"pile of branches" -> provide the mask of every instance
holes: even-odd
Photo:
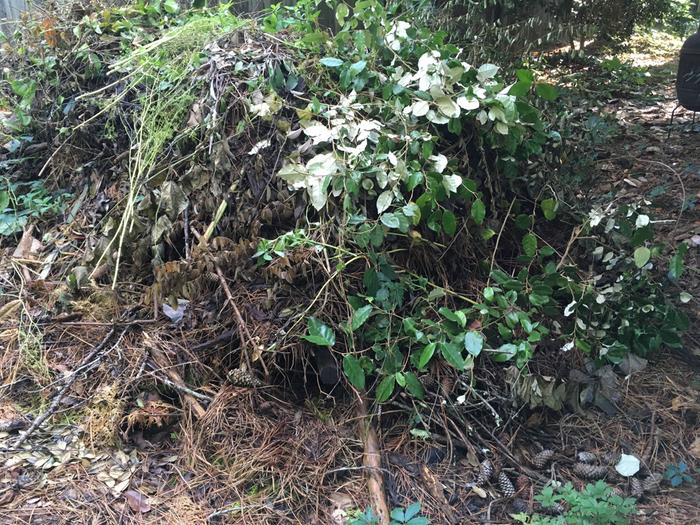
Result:
[[[3,58],[12,76],[2,84],[8,108],[4,122],[6,199],[0,213],[25,218],[8,228],[3,279],[6,358],[1,378],[9,391],[21,397],[24,376],[43,386],[51,386],[58,363],[69,356],[47,346],[51,327],[115,324],[100,343],[69,355],[75,365],[52,396],[48,407],[13,446],[19,447],[48,419],[84,374],[93,373],[80,390],[87,399],[116,376],[125,398],[146,384],[173,397],[202,423],[189,443],[206,457],[237,445],[227,438],[226,425],[236,420],[242,435],[256,434],[256,424],[236,411],[242,397],[231,390],[286,384],[285,396],[304,398],[321,392],[356,401],[372,507],[387,521],[388,511],[374,415],[385,402],[416,414],[413,435],[468,445],[467,427],[488,446],[489,420],[497,427],[513,419],[513,406],[578,407],[583,389],[592,401],[612,394],[585,381],[563,382],[564,354],[575,348],[577,366],[588,356],[619,364],[631,350],[646,353],[676,342],[684,321],[647,279],[649,218],[637,209],[599,209],[588,218],[569,213],[548,172],[560,146],[535,107],[554,102],[557,90],[523,69],[509,83],[494,64],[472,65],[445,37],[396,17],[399,7],[372,1],[353,10],[340,3],[335,12],[342,29],[334,38],[316,26],[317,13],[306,4],[271,11],[261,20],[240,20],[226,8],[178,13],[175,5],[167,2],[85,13],[78,23],[48,18],[31,26]],[[595,251],[587,266],[617,265],[615,284],[594,278],[578,264],[615,225],[623,231],[607,256]],[[645,330],[615,318],[621,302],[631,312],[642,311],[637,296],[664,304],[645,317]],[[55,208],[39,210],[24,188],[36,183]],[[283,431],[265,423],[263,434],[275,436],[265,458],[273,462]],[[126,432],[145,423],[141,406],[119,429]],[[111,363],[102,362],[127,336],[137,338]],[[265,462],[276,486],[287,487],[280,466]],[[324,449],[323,465],[334,468],[345,456]],[[303,494],[294,493],[292,516],[304,511]],[[319,481],[324,475],[311,467],[296,477]],[[618,284],[622,277],[635,283],[627,289]]]

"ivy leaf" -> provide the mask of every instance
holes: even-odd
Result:
[[[427,101],[419,100],[412,105],[412,114],[417,117],[421,117],[426,115],[430,109],[430,105]]]
[[[358,309],[354,312],[352,316],[351,327],[352,332],[356,331],[359,328],[366,322],[370,315],[373,309],[372,305],[367,305]]]
[[[347,18],[350,12],[348,7],[345,3],[341,3],[336,7],[336,11],[335,15],[339,25],[343,26],[346,18]]]
[[[465,348],[471,355],[475,357],[479,355],[483,348],[484,340],[483,335],[475,331],[471,331],[466,333],[464,340],[464,344]]]
[[[450,118],[455,118],[459,117],[460,113],[460,108],[450,97],[442,96],[435,99],[436,104],[441,113]]]
[[[536,253],[537,249],[537,240],[536,236],[532,233],[528,233],[523,237],[522,244],[524,253],[529,257],[533,257]]]
[[[335,343],[336,339],[335,332],[329,327],[314,317],[310,317],[307,324],[309,334],[302,337],[302,338],[310,342],[319,346],[323,346],[332,347]]]
[[[389,207],[393,201],[393,191],[387,190],[380,194],[377,200],[377,211],[380,216]]]
[[[420,355],[418,365],[418,369],[424,369],[433,357],[436,347],[436,343],[432,342],[424,347]]]
[[[456,193],[458,189],[462,183],[462,178],[458,175],[444,175],[443,178],[443,184],[448,193]]]
[[[459,371],[464,371],[466,364],[462,356],[458,346],[452,343],[440,343],[440,350],[442,355],[448,363]]]
[[[345,355],[343,359],[343,369],[345,374],[352,385],[362,391],[365,387],[365,373],[358,359],[351,355]]]
[[[497,362],[505,362],[510,360],[516,355],[517,351],[517,346],[513,344],[505,344],[498,348],[499,353],[493,354],[493,360]]]
[[[450,210],[445,210],[442,217],[442,223],[443,229],[447,235],[452,236],[456,233],[456,218],[453,212],[449,211]]]
[[[423,399],[425,394],[423,387],[416,375],[412,372],[407,372],[404,374],[405,380],[405,388],[415,397],[419,399]]]
[[[651,252],[649,248],[645,247],[638,247],[634,252],[634,261],[636,266],[641,269],[648,263],[651,257]]]
[[[366,67],[367,62],[365,60],[361,60],[359,61],[354,63],[350,66],[349,71],[353,73],[353,75],[356,75],[362,72]]]
[[[400,226],[400,219],[393,213],[384,213],[380,219],[383,224],[387,227],[391,229],[398,229]]]
[[[486,211],[485,205],[481,199],[476,199],[472,205],[471,210],[471,216],[476,223],[477,224],[481,225],[485,219]]]
[[[341,59],[333,57],[325,57],[321,59],[320,58],[320,63],[325,66],[327,67],[336,68],[340,66],[344,63]]]
[[[557,203],[554,199],[548,198],[541,201],[540,205],[544,215],[547,220],[552,220],[556,217]]]
[[[381,403],[389,399],[394,390],[395,386],[395,376],[392,374],[387,376],[382,380],[377,388],[376,398],[377,402]]]
[[[477,79],[480,82],[484,82],[492,78],[498,73],[499,67],[493,64],[484,64],[478,68]]]

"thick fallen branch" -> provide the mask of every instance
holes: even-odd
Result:
[[[358,406],[358,417],[360,428],[360,434],[364,445],[363,464],[367,471],[367,483],[370,497],[371,507],[379,515],[381,525],[388,525],[390,521],[390,515],[387,503],[383,480],[381,462],[381,455],[378,438],[367,412],[366,402],[360,393],[358,396],[359,401]]]

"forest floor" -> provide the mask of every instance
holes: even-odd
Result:
[[[700,332],[698,247],[700,243],[700,122],[693,128],[689,112],[679,112],[672,128],[669,124],[675,101],[673,81],[678,43],[646,39],[624,58],[640,68],[614,67],[615,83],[580,82],[586,71],[564,66],[558,73],[561,83],[572,82],[582,94],[580,113],[596,117],[601,133],[590,162],[597,185],[580,190],[591,200],[605,195],[616,202],[646,198],[655,210],[662,241],[690,244],[685,273],[669,294],[688,292],[694,297],[686,306],[692,321],[683,350],[664,355],[615,382],[619,399],[614,416],[594,410],[563,415],[546,409],[522,410],[497,427],[487,420],[473,435],[468,428],[461,442],[438,435],[428,442],[414,438],[404,419],[393,417],[405,407],[388,405],[376,423],[383,454],[384,479],[391,507],[419,501],[434,523],[513,523],[512,512],[531,509],[537,486],[533,479],[573,480],[578,487],[586,482],[571,471],[576,452],[587,451],[602,459],[626,453],[638,456],[647,472],[664,474],[669,467],[685,465],[695,480],[673,488],[668,482],[641,500],[633,523],[664,524],[700,524],[696,469],[700,464]],[[146,393],[126,408],[116,380],[100,389],[102,397],[85,407],[78,402],[80,383],[49,425],[35,431],[19,453],[0,453],[0,523],[52,524],[65,523],[203,524],[208,523],[273,523],[342,524],[357,507],[366,488],[361,466],[362,444],[357,440],[352,400],[323,395],[292,400],[277,388],[250,389],[231,387],[209,393],[214,400],[199,420],[173,400]],[[526,508],[513,509],[513,502],[488,485],[478,490],[469,490],[483,449],[491,449],[494,462],[503,464]],[[109,332],[107,322],[86,327],[68,324],[44,335],[58,341],[73,329],[71,337],[99,342]],[[21,420],[21,406],[8,400],[0,402],[0,450],[17,438],[10,423]],[[518,469],[543,449],[555,450],[554,462],[541,470]],[[289,518],[293,500],[305,500],[308,507],[317,508],[316,519],[303,515]],[[167,341],[157,330],[145,331],[152,347],[167,351]],[[607,482],[628,494],[627,479],[608,476]],[[80,424],[73,418],[72,403],[82,407]],[[252,481],[266,477],[278,485],[264,486]],[[126,334],[122,343],[133,348],[139,343]],[[115,441],[110,433],[116,422],[121,431]],[[136,365],[132,374],[145,372]]]

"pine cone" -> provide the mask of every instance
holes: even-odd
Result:
[[[519,475],[516,479],[515,485],[518,492],[525,490],[529,487],[531,483],[529,478],[528,477],[524,475]]]
[[[491,479],[494,473],[494,468],[491,460],[487,459],[480,464],[480,471],[475,482],[476,485],[481,485],[487,481]]]
[[[620,458],[620,453],[616,452],[606,452],[603,457],[601,462],[607,465],[611,465],[618,462]]]
[[[590,452],[586,451],[582,451],[577,454],[577,458],[579,462],[586,463],[592,463],[597,461],[597,457],[595,453]]]
[[[631,478],[630,487],[630,494],[635,498],[639,499],[643,496],[644,492],[643,484],[641,480],[637,478]]]
[[[573,468],[574,473],[580,477],[587,479],[602,479],[607,475],[608,471],[608,466],[602,466],[592,465],[584,463],[576,463]]]
[[[566,512],[566,508],[561,503],[557,502],[553,502],[551,506],[545,507],[540,504],[536,504],[536,509],[538,512],[552,516],[556,516],[564,514]]]
[[[529,513],[529,508],[528,503],[524,500],[520,498],[515,498],[511,505],[513,513]]]
[[[660,484],[663,477],[660,473],[652,473],[651,475],[644,479],[642,483],[643,491],[646,493],[652,494],[656,493],[659,489]]]
[[[625,492],[617,486],[612,486],[611,489],[612,493],[617,496],[624,497],[626,496]]]
[[[498,485],[500,490],[504,497],[509,498],[515,495],[516,492],[515,488],[510,480],[504,472],[500,472],[498,478]]]
[[[554,455],[554,451],[550,449],[545,449],[539,453],[534,456],[532,462],[536,468],[541,469],[545,467],[550,461]]]
[[[235,386],[242,387],[247,387],[252,388],[261,386],[262,382],[252,374],[250,372],[240,369],[234,369],[229,371],[227,375],[227,379]]]
[[[423,375],[418,378],[424,389],[428,391],[432,391],[436,387],[437,383],[435,379],[432,374],[428,373]]]

